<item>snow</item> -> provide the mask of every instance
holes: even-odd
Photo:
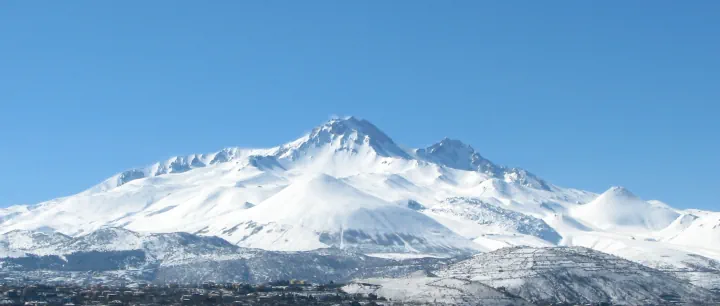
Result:
[[[307,177],[300,178],[284,189],[238,217],[241,221],[232,218],[232,223],[212,226],[210,232],[227,233],[220,235],[242,246],[276,250],[298,250],[331,246],[340,247],[344,238],[344,247],[374,248],[365,244],[382,246],[407,252],[421,252],[458,249],[473,249],[473,244],[454,233],[427,216],[408,208],[384,201],[363,192],[334,177],[324,174],[314,174]],[[256,238],[252,236],[262,227],[263,235]],[[259,225],[250,227],[241,224],[257,223]],[[265,232],[265,227],[272,227],[271,233]]]
[[[432,216],[451,229],[473,240],[482,234],[503,233],[529,235],[546,240],[551,243],[557,243],[562,238],[557,232],[540,219],[487,203],[477,198],[453,197],[445,200],[440,204],[434,206],[425,213]]]
[[[581,247],[554,247],[550,248],[510,247],[483,254],[433,270],[419,271],[402,277],[360,279],[342,288],[347,292],[367,294],[372,293],[391,298],[395,301],[434,304],[486,304],[517,305],[525,303],[540,304],[566,303],[570,304],[609,303],[620,305],[653,305],[677,302],[687,304],[713,303],[718,297],[709,290],[692,285],[667,273],[607,254]]]
[[[473,240],[476,243],[492,251],[508,247],[520,246],[543,247],[552,247],[554,245],[546,240],[541,239],[534,236],[518,234],[485,234]]]
[[[481,283],[450,278],[442,278],[419,275],[412,275],[404,278],[385,278],[365,279],[343,286],[343,291],[353,294],[375,294],[390,299],[395,302],[408,303],[416,303],[438,305],[531,305],[520,299],[511,297]]]
[[[16,205],[5,208],[0,208],[0,223],[6,222],[15,218],[16,217],[28,212],[34,208],[34,206],[22,205]]]
[[[430,258],[386,259],[370,257],[340,249],[323,249],[306,252],[278,252],[241,248],[217,237],[200,236],[186,233],[139,233],[120,228],[104,228],[78,237],[61,239],[53,243],[38,238],[34,246],[26,243],[15,243],[16,249],[8,242],[28,240],[25,238],[48,234],[44,232],[15,232],[0,239],[0,250],[4,256],[0,258],[0,270],[5,280],[14,279],[27,283],[46,282],[93,284],[101,283],[160,282],[200,283],[204,281],[265,283],[272,280],[289,279],[301,279],[323,283],[330,281],[347,281],[355,276],[373,277],[378,276],[392,277],[439,266],[456,260]]]
[[[161,260],[166,264],[172,264],[202,257],[218,260],[224,257],[237,258],[243,255],[236,246],[216,237],[200,237],[185,233],[166,233],[162,234],[140,233],[121,228],[103,228],[81,236],[72,238],[58,233],[49,234],[35,231],[15,231],[4,234],[0,239],[0,245],[6,245],[10,248],[30,254],[43,255],[65,255],[88,252],[110,252],[142,250],[151,258]]]
[[[720,289],[720,252],[705,251],[700,249],[661,243],[654,240],[629,237],[623,237],[613,234],[608,234],[587,232],[574,235],[565,240],[564,244],[570,246],[581,246],[591,248],[648,266],[662,271],[666,271],[673,274],[679,278],[685,279],[696,285],[710,289]]]
[[[444,138],[438,143],[424,149],[419,149],[415,150],[415,155],[422,159],[451,168],[483,173],[493,177],[503,179],[507,182],[512,183],[517,183],[524,186],[546,190],[550,189],[547,183],[530,173],[522,169],[505,167],[496,165],[483,157],[470,146],[458,140]]]
[[[700,217],[696,218],[686,218],[678,221],[675,228],[675,232],[670,234],[662,232],[668,236],[663,237],[663,240],[674,244],[704,248],[720,249],[720,213],[707,213]],[[677,231],[677,227],[685,229]]]
[[[402,253],[368,253],[367,256],[379,258],[399,260],[411,259],[426,258],[443,258],[430,254],[424,254]]]
[[[49,231],[36,231],[14,230],[1,235],[0,240],[9,248],[25,251],[31,250],[61,243],[67,243],[71,238],[60,233]]]
[[[669,239],[677,237],[677,235],[683,232],[689,228],[699,217],[693,214],[688,213],[684,213],[679,216],[668,226],[662,230],[658,231],[657,235],[666,239]]]
[[[660,304],[666,302],[667,296],[675,296],[681,300],[692,303],[707,302],[714,298],[714,294],[705,289],[693,286],[668,274],[613,256],[585,248],[543,248],[515,247],[502,249],[489,253],[477,255],[470,259],[453,264],[445,269],[433,272],[439,276],[480,282],[495,288],[502,288],[529,301],[544,303],[590,303],[607,302],[617,304]]]
[[[576,218],[582,220],[599,228],[605,230],[611,229],[623,231],[651,231],[660,230],[670,225],[680,214],[668,207],[651,204],[642,200],[623,187],[612,187],[593,201],[589,203],[575,207],[571,211],[571,215]]]

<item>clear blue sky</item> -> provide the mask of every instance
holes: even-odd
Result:
[[[601,192],[613,185],[623,185],[645,199],[659,199],[676,206],[720,210],[720,40],[720,1],[132,1],[17,1],[0,1],[0,206],[33,203],[79,192],[120,171],[183,154],[210,152],[227,146],[268,147],[295,139],[333,114],[358,116],[370,120],[401,144],[418,147],[429,145],[445,136],[461,139],[497,163],[526,168],[555,184]]]

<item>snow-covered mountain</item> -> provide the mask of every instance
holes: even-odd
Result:
[[[439,142],[427,148],[415,150],[415,155],[424,160],[455,169],[480,172],[496,178],[533,188],[545,190],[551,190],[546,182],[525,170],[516,168],[509,168],[497,165],[484,158],[470,146],[458,140],[444,138]]]
[[[602,229],[624,230],[635,231],[654,231],[661,230],[667,227],[676,219],[681,215],[678,212],[667,206],[654,202],[647,202],[642,200],[623,187],[612,187],[591,202],[580,206],[574,207],[571,212],[571,216]]]
[[[379,252],[388,251],[402,253],[412,252],[431,253],[451,253],[458,250],[472,251],[480,248],[469,241],[459,236],[433,219],[417,211],[384,201],[361,191],[334,177],[324,174],[318,174],[298,180],[266,200],[260,205],[243,213],[229,223],[220,223],[210,226],[209,232],[220,233],[239,245],[274,250],[299,250],[323,248],[329,246],[358,249],[368,252]]]
[[[8,255],[18,255],[31,247],[41,253],[43,241],[61,241],[71,249],[75,246],[102,251],[123,250],[122,246],[163,245],[153,234],[184,232],[205,236],[219,236],[235,246],[278,251],[306,251],[330,247],[386,256],[449,256],[494,250],[510,246],[584,246],[639,262],[644,261],[641,252],[667,254],[656,262],[680,269],[692,265],[708,268],[720,258],[720,213],[693,210],[681,211],[661,202],[642,200],[624,188],[614,187],[601,194],[557,186],[526,170],[493,163],[467,144],[447,138],[422,149],[406,149],[368,121],[352,117],[329,120],[298,139],[276,147],[260,149],[228,148],[212,153],[175,157],[149,166],[121,172],[78,194],[33,205],[21,205],[0,209],[0,251]],[[99,233],[104,233],[96,240],[81,242]],[[150,254],[161,254],[162,247],[157,247]],[[121,233],[121,228],[135,234]]]
[[[299,139],[278,147],[266,149],[229,148],[213,153],[176,157],[147,167],[125,171],[79,194],[42,203],[31,207],[15,207],[4,210],[3,231],[49,229],[71,236],[76,236],[106,227],[118,227],[143,232],[187,232],[221,236],[241,246],[280,250],[306,250],[331,246],[357,249],[374,252],[447,254],[487,249],[448,227],[430,213],[435,205],[447,205],[449,197],[479,197],[489,202],[481,210],[493,213],[495,220],[506,219],[500,227],[528,235],[523,230],[538,225],[548,208],[565,210],[568,206],[595,197],[590,193],[552,186],[525,170],[496,165],[482,157],[469,146],[455,140],[445,139],[425,149],[404,149],[368,121],[350,117],[330,120]],[[399,203],[415,202],[429,210],[416,210]],[[558,241],[559,236],[554,232],[548,239]],[[529,219],[537,225],[527,225]]]

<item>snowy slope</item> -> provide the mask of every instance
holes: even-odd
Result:
[[[242,246],[278,250],[305,250],[332,246],[342,248],[353,248],[371,252],[379,251],[437,253],[476,249],[471,242],[457,235],[432,219],[416,211],[387,202],[367,194],[325,173],[301,178],[265,201],[241,214],[236,218],[244,220],[239,222],[232,216],[230,225],[210,226],[209,233],[216,233]]]
[[[0,275],[5,281],[12,280],[31,283],[48,282],[91,284],[104,283],[161,282],[198,283],[204,281],[226,282],[233,281],[258,283],[274,280],[303,279],[315,282],[344,281],[359,277],[391,277],[408,274],[418,270],[433,269],[452,261],[440,259],[419,259],[397,260],[375,258],[339,249],[327,249],[304,252],[278,252],[241,248],[217,237],[200,236],[184,233],[168,233],[156,234],[140,233],[118,228],[104,228],[85,235],[67,240],[50,243],[46,240],[34,246],[23,243],[14,243],[19,249],[7,248],[16,256],[0,257]],[[10,239],[0,239],[0,247],[7,246],[6,242],[23,240],[41,233],[13,232]]]
[[[514,247],[483,254],[433,270],[413,273],[402,277],[360,279],[342,289],[355,293],[376,293],[400,301],[432,304],[493,305],[548,304],[565,303],[569,304],[608,303],[619,305],[656,305],[676,303],[700,305],[718,303],[718,295],[709,290],[690,284],[667,273],[590,249],[576,247],[570,248],[564,247],[542,248]]]
[[[612,187],[590,203],[575,207],[571,211],[572,216],[604,230],[651,231],[660,230],[670,225],[680,214],[671,208],[650,203],[642,200],[623,187]]]
[[[569,246],[578,246],[590,248],[629,260],[663,271],[674,274],[676,277],[687,280],[698,286],[716,290],[720,288],[720,266],[718,262],[720,258],[720,252],[659,242],[653,238],[636,236],[627,236],[611,233],[603,233],[588,231],[579,231],[566,234],[561,244]]]
[[[495,288],[500,288],[532,302],[555,303],[594,303],[605,302],[630,305],[645,304],[660,304],[676,301],[688,303],[707,303],[718,297],[706,289],[691,285],[668,274],[623,259],[585,248],[539,248],[517,247],[503,249],[489,253],[477,255],[470,259],[452,265],[445,269],[435,272],[438,276],[455,278],[481,282]]]
[[[693,214],[689,213],[682,213],[669,225],[656,233],[656,235],[665,239],[671,239],[675,237],[689,228],[699,217]]]
[[[6,208],[0,208],[0,224],[11,220],[32,210],[36,206],[20,205],[11,206]]]
[[[214,153],[204,154],[197,154],[186,156],[173,157],[163,162],[159,162],[149,166],[142,168],[131,169],[113,176],[101,183],[88,190],[87,192],[100,192],[109,190],[123,185],[135,180],[146,178],[150,178],[169,174],[186,172],[194,169],[206,167],[221,163],[224,163],[249,157],[255,155],[262,154],[267,150],[258,150],[234,148],[228,148]]]
[[[424,305],[532,305],[521,299],[499,291],[479,282],[465,280],[448,277],[444,278],[420,272],[401,278],[378,278],[358,280],[343,287],[343,291],[353,294],[373,294],[404,303],[416,303]]]
[[[49,231],[36,231],[14,230],[0,235],[0,241],[5,244],[10,248],[22,251],[32,251],[36,249],[69,242],[73,238],[60,233]]]
[[[673,232],[666,231],[659,233],[663,236],[663,240],[674,244],[704,248],[711,248],[716,249],[720,248],[719,241],[720,243],[720,213],[708,213],[700,217],[692,216],[681,219],[674,223]]]
[[[159,234],[139,233],[120,228],[103,228],[88,234],[73,238],[57,233],[50,234],[38,232],[14,231],[3,235],[0,243],[7,241],[10,248],[30,254],[43,255],[66,255],[75,253],[141,251],[150,260],[161,261],[165,264],[170,264],[203,258],[215,260],[221,260],[225,258],[235,258],[243,256],[238,247],[216,237],[207,237],[197,236],[185,233],[165,233]]]
[[[562,237],[552,228],[540,219],[520,213],[512,211],[496,205],[489,204],[477,198],[452,197],[425,211],[430,216],[438,220],[453,230],[471,239],[475,239],[486,234],[517,234],[534,236],[553,244],[558,243]]]
[[[424,160],[456,169],[471,171],[475,171],[486,174],[492,177],[500,179],[510,183],[515,183],[532,188],[546,190],[552,189],[548,184],[541,179],[525,170],[516,168],[509,168],[497,165],[488,160],[483,157],[470,146],[458,140],[444,138],[438,143],[424,149],[419,149],[415,150],[415,155]]]

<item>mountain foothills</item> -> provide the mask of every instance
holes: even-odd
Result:
[[[601,194],[557,186],[526,170],[497,165],[461,141],[446,138],[424,149],[407,149],[366,120],[350,117],[330,120],[295,141],[269,149],[228,148],[214,153],[176,157],[147,167],[124,171],[78,194],[33,205],[16,206],[0,209],[0,255],[4,256],[1,271],[52,271],[67,278],[72,256],[100,256],[108,260],[106,270],[146,267],[154,280],[187,280],[188,271],[214,265],[219,276],[242,270],[246,278],[259,281],[284,276],[320,278],[319,274],[342,279],[397,276],[407,271],[406,279],[382,278],[385,288],[356,285],[347,288],[361,292],[374,289],[391,294],[400,283],[412,286],[422,298],[439,297],[422,288],[438,288],[463,293],[447,300],[448,304],[481,295],[509,301],[516,299],[557,301],[620,300],[657,302],[661,294],[647,291],[648,285],[668,290],[682,300],[720,288],[720,212],[676,209],[659,201],[641,199],[625,188],[613,187]],[[543,295],[547,283],[569,282],[592,277],[593,295],[584,294],[576,285],[567,284],[558,295]],[[307,271],[279,271],[271,262],[319,262],[315,268],[293,267]],[[624,275],[596,275],[598,262],[629,268]],[[582,269],[548,270],[543,259],[577,263]],[[528,272],[508,272],[511,277],[492,277],[518,261]],[[35,257],[33,270],[19,258]],[[434,267],[434,276],[413,274]],[[453,263],[474,254],[481,254],[460,263]]]
[[[433,301],[450,304],[511,305],[522,305],[517,299],[544,305],[569,303],[580,304],[605,303],[638,305],[689,304],[693,305],[716,302],[717,296],[712,292],[651,268],[607,254],[581,247],[562,247],[546,248],[512,247],[477,255],[469,259],[453,263],[429,273],[415,273],[401,277],[360,280],[346,286],[348,292],[374,293],[398,300],[414,302]]]

